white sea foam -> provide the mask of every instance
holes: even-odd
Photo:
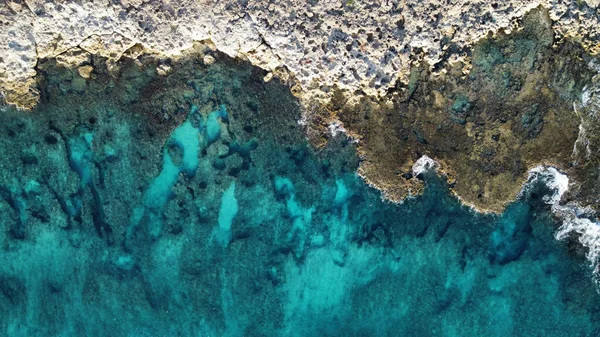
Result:
[[[558,216],[562,221],[562,223],[555,235],[557,240],[563,240],[570,237],[576,237],[580,244],[587,249],[586,257],[590,263],[593,273],[593,279],[600,290],[600,223],[589,219],[578,217],[583,213],[590,210],[571,205],[566,206],[554,205],[553,210],[554,214]]]
[[[596,220],[597,216],[591,207],[581,207],[576,204],[561,205],[556,201],[552,207],[553,214],[560,219],[561,224],[555,235],[557,240],[564,240],[568,238],[575,238],[581,245],[587,249],[586,257],[590,263],[597,288],[600,293],[600,223]],[[586,132],[586,121],[592,120],[596,120],[600,111],[600,63],[594,60],[588,64],[589,68],[597,72],[590,84],[585,86],[582,91],[580,104],[574,104],[574,109],[576,114],[581,117],[581,121],[578,137],[574,145],[573,155],[578,156],[578,147],[583,146],[585,149],[586,158],[591,155],[591,144]]]
[[[582,122],[579,126],[579,131],[578,136],[573,146],[573,157],[577,157],[579,153],[578,149],[580,145],[581,146],[584,146],[586,158],[590,158],[591,154],[590,140],[587,136],[587,133],[583,125],[583,120]]]
[[[600,291],[600,222],[590,220],[594,218],[594,211],[589,207],[584,208],[574,204],[560,205],[560,201],[565,192],[568,190],[569,180],[567,176],[559,172],[556,168],[550,167],[539,166],[529,171],[529,179],[521,193],[525,193],[531,190],[535,183],[543,182],[552,191],[543,197],[543,201],[548,204],[552,205],[552,212],[561,221],[561,225],[555,235],[556,240],[564,240],[567,238],[576,238],[581,245],[587,249],[586,258],[590,263],[593,275],[593,278]]]
[[[341,122],[336,122],[338,121],[331,123],[328,127],[328,129],[332,137],[334,137],[339,133],[346,133],[346,129],[343,126]]]
[[[523,187],[521,194],[530,192],[537,183],[542,182],[552,191],[543,197],[543,201],[547,204],[552,205],[552,212],[558,218],[561,223],[559,228],[555,234],[555,238],[560,241],[569,238],[575,238],[581,245],[587,249],[586,257],[590,264],[592,271],[594,280],[600,292],[600,223],[591,219],[595,219],[595,212],[589,207],[583,207],[573,204],[561,205],[560,202],[563,195],[568,190],[569,180],[565,174],[561,173],[554,167],[539,166],[529,171],[529,178],[527,183]]]
[[[550,205],[558,204],[564,194],[568,190],[569,180],[565,174],[559,172],[556,168],[548,166],[537,166],[529,171],[529,176],[528,181],[523,188],[520,195],[527,193],[531,190],[536,183],[542,182],[552,191],[548,194],[544,195],[542,200],[547,204],[552,204]]]
[[[586,107],[589,103],[591,98],[591,93],[588,87],[589,86],[584,86],[583,90],[582,91],[581,103],[582,107]]]
[[[422,173],[436,168],[437,164],[433,159],[426,155],[424,155],[416,161],[413,165],[412,167],[413,175],[417,176]]]

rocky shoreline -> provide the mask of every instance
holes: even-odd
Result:
[[[557,39],[549,13],[534,9],[509,33],[492,34],[464,51],[471,61],[443,62],[433,69],[419,59],[407,69],[409,81],[392,84],[381,97],[332,87],[326,97],[309,96],[293,71],[267,71],[246,60],[229,56],[211,41],[193,43],[176,57],[150,52],[140,45],[117,59],[80,48],[37,60],[35,83],[40,102],[27,112],[6,104],[0,108],[0,329],[6,336],[291,336],[596,336],[600,330],[600,301],[586,265],[590,265],[597,285],[600,227],[596,222],[597,100],[595,58],[573,38]]]
[[[517,197],[531,170],[539,165],[556,167],[570,177],[571,184],[563,200],[597,209],[599,191],[596,138],[599,76],[595,54],[597,47],[594,28],[582,31],[583,24],[599,19],[592,1],[577,6],[555,3],[493,4],[489,7],[476,3],[451,8],[432,25],[417,26],[423,19],[421,5],[387,3],[378,7],[374,2],[316,2],[311,10],[292,7],[292,19],[307,25],[293,30],[275,17],[284,9],[274,3],[263,9],[260,2],[229,4],[192,4],[128,3],[113,4],[111,8],[96,4],[67,3],[59,5],[26,2],[8,2],[0,13],[3,18],[0,31],[9,41],[0,60],[0,79],[5,102],[24,108],[33,108],[42,92],[48,66],[67,68],[57,80],[56,91],[83,93],[99,83],[107,84],[123,75],[123,65],[135,64],[146,73],[132,74],[141,84],[156,76],[168,77],[173,65],[200,57],[205,65],[212,64],[223,53],[266,70],[265,82],[275,77],[290,87],[302,104],[307,137],[316,149],[326,144],[335,124],[357,141],[361,163],[357,172],[370,184],[382,191],[386,199],[397,202],[422,192],[423,183],[410,172],[416,161],[426,154],[439,164],[438,172],[447,178],[453,192],[461,201],[480,212],[500,212]],[[475,32],[462,31],[453,20],[456,8],[479,15],[479,19],[467,18],[477,22]],[[169,98],[161,110],[188,109],[179,98]],[[328,31],[327,43],[297,56],[298,47],[318,43]],[[145,12],[158,5],[165,10],[149,21]],[[298,31],[315,24],[318,20],[317,30],[299,39]],[[154,25],[134,28],[132,19],[143,18]],[[205,6],[215,15],[211,20],[197,14]],[[191,14],[200,24],[193,29],[185,19]],[[380,20],[365,11],[374,8],[382,13]],[[369,23],[358,29],[352,27],[359,19]],[[154,116],[158,120],[172,118],[167,114]],[[72,15],[74,25],[65,25]]]

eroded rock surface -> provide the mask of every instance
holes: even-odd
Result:
[[[35,0],[12,0],[0,5],[0,35],[3,42],[0,46],[0,78],[7,101],[29,108],[37,102],[37,92],[34,84],[35,68],[38,59],[57,56],[78,49],[108,57],[111,62],[125,55],[136,55],[142,50],[154,51],[164,55],[173,55],[191,47],[194,41],[210,39],[218,49],[231,56],[246,57],[254,64],[268,70],[286,67],[296,78],[307,96],[327,96],[334,84],[350,91],[360,90],[370,95],[382,94],[399,80],[407,82],[412,61],[424,60],[431,66],[445,59],[461,59],[468,55],[464,49],[488,34],[513,29],[516,21],[528,11],[540,5],[548,9],[556,34],[578,38],[590,51],[597,51],[600,32],[596,1],[528,1],[518,0],[491,2],[487,1],[418,1],[412,2],[392,1],[312,0],[308,2],[284,1],[272,2],[252,0],[244,1],[145,1],[129,0],[105,2],[62,1],[58,3]]]
[[[364,160],[360,172],[370,181],[384,190],[392,200],[400,201],[408,195],[417,193],[422,185],[412,174],[412,164],[425,154],[441,162],[441,171],[447,174],[455,192],[465,201],[481,210],[501,211],[518,193],[526,179],[529,170],[539,165],[550,165],[561,169],[583,185],[572,185],[572,194],[591,203],[595,202],[595,175],[589,171],[597,165],[591,163],[598,154],[595,146],[579,149],[589,143],[589,139],[577,139],[593,132],[579,131],[582,120],[588,121],[593,104],[588,98],[582,105],[582,92],[589,96],[591,79],[596,75],[592,57],[586,55],[580,45],[569,40],[561,42],[555,40],[550,20],[544,11],[533,11],[525,18],[520,29],[510,34],[482,40],[473,47],[469,73],[464,72],[465,63],[445,64],[435,74],[422,67],[412,68],[414,80],[390,93],[386,99],[374,100],[365,97],[357,104],[344,102],[343,97],[331,101],[330,107],[349,132],[359,139]],[[586,125],[598,125],[590,120]]]

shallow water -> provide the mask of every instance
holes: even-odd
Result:
[[[317,151],[309,146],[304,137],[298,104],[282,84],[261,82],[262,76],[243,66],[227,64],[173,79],[188,91],[139,74],[115,85],[89,84],[89,93],[61,88],[60,76],[49,75],[42,103],[34,112],[25,114],[6,108],[0,115],[0,243],[0,335],[11,336],[596,336],[600,334],[600,297],[595,291],[586,262],[576,245],[555,240],[556,223],[542,197],[553,192],[538,185],[498,215],[474,213],[450,194],[445,181],[430,170],[419,176],[427,182],[424,194],[397,205],[382,201],[379,193],[366,185],[355,173],[358,162],[353,143],[341,134],[330,138],[327,146]],[[186,104],[168,105],[173,96]]]

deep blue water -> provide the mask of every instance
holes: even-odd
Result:
[[[516,200],[502,215],[476,214],[451,195],[444,180],[431,171],[418,177],[426,182],[424,194],[397,205],[386,202],[354,173],[358,164],[353,143],[341,135],[330,139],[325,149],[314,150],[305,141],[297,102],[276,84],[250,87],[251,76],[220,72],[205,74],[199,90],[192,81],[196,97],[177,113],[159,123],[142,98],[130,101],[116,100],[117,91],[89,97],[67,91],[60,94],[52,93],[52,81],[41,105],[29,114],[5,108],[0,117],[0,336],[562,336],[600,336],[600,297],[595,291],[587,265],[577,245],[555,241],[556,223],[540,196],[547,192],[542,186]],[[205,94],[207,83],[214,83],[214,93]]]

